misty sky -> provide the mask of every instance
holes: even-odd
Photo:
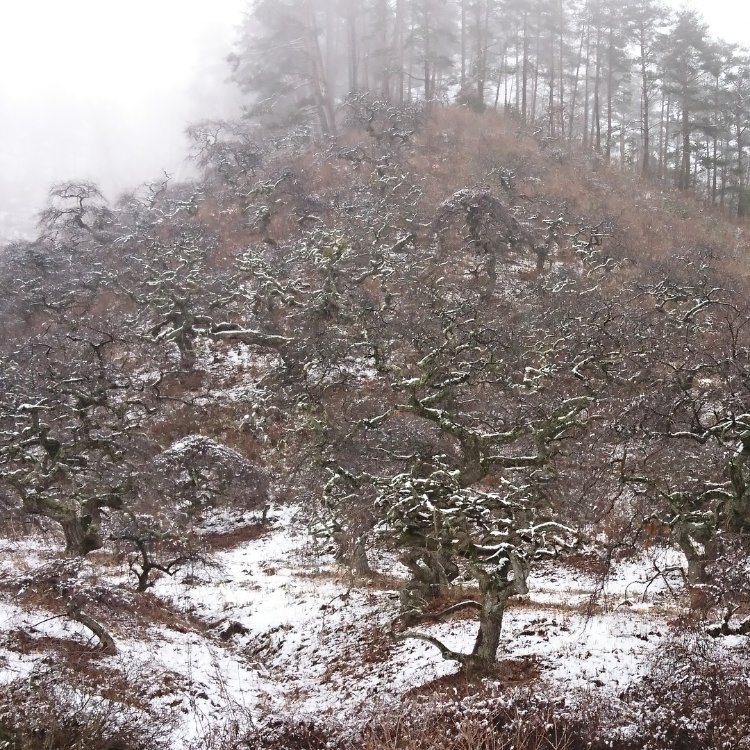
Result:
[[[29,226],[51,183],[69,178],[89,178],[101,184],[110,197],[166,170],[178,177],[185,172],[185,141],[182,133],[187,123],[204,117],[232,115],[238,104],[238,92],[226,82],[229,72],[225,61],[248,0],[53,0],[0,0],[0,239]],[[715,36],[750,46],[750,2],[746,0],[692,0],[686,4],[703,14]],[[672,0],[676,8],[685,5],[681,0]]]
[[[186,142],[182,133],[187,123],[208,116],[227,116],[237,111],[237,88],[226,82],[229,72],[226,62],[247,0],[66,0],[24,0],[20,2],[0,1],[0,237],[12,234],[14,228],[26,226],[41,206],[50,183],[69,178],[91,178],[101,184],[110,197],[166,170],[178,177],[185,171]]]
[[[685,2],[671,0],[670,4],[677,8],[687,7],[697,10],[709,24],[713,36],[735,43],[750,47],[750,3],[746,0],[692,0]]]

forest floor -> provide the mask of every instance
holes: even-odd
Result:
[[[270,717],[293,716],[295,721],[328,722],[346,731],[355,731],[374,713],[396,710],[409,696],[433,696],[459,690],[455,662],[444,660],[435,648],[419,640],[393,641],[388,630],[398,611],[398,582],[405,573],[394,559],[373,560],[381,573],[357,579],[338,568],[329,555],[316,550],[294,507],[274,510],[265,528],[248,517],[244,533],[212,533],[217,545],[212,564],[160,579],[147,594],[135,594],[126,565],[108,554],[90,554],[75,576],[82,590],[120,592],[94,613],[116,640],[117,655],[106,656],[96,651],[96,640],[85,627],[60,614],[55,596],[32,591],[31,572],[59,562],[60,550],[38,533],[0,541],[0,682],[7,684],[62,665],[74,667],[87,679],[136,682],[148,707],[174,719],[174,748],[195,748],[198,738],[230,722],[260,725]],[[614,561],[606,575],[597,556],[581,554],[565,563],[550,561],[532,574],[529,595],[515,599],[506,615],[497,674],[484,679],[499,688],[534,685],[545,694],[571,702],[591,700],[592,692],[610,703],[624,700],[629,686],[649,672],[664,640],[689,617],[677,552],[657,545],[636,555]],[[420,628],[457,650],[470,651],[477,622],[466,618]],[[720,647],[732,650],[740,640],[726,637]]]

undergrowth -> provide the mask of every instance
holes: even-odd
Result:
[[[163,713],[158,715],[151,709],[133,703],[143,691],[137,679],[130,680],[117,697],[105,697],[108,681],[96,682],[88,680],[82,675],[58,666],[53,669],[38,668],[28,679],[5,685],[0,698],[0,750],[166,750],[171,747],[173,730],[175,725],[173,718]]]

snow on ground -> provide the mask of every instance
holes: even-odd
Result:
[[[684,578],[681,572],[687,566],[681,552],[665,546],[653,546],[630,557],[612,561],[608,567],[602,562],[587,569],[571,564],[549,562],[538,565],[532,572],[529,582],[530,597],[534,602],[577,606],[594,605],[605,608],[628,607],[638,611],[646,611],[674,604],[684,592]],[[601,566],[601,571],[595,569]]]
[[[51,547],[49,538],[45,538],[41,533],[23,533],[19,532],[10,536],[0,536],[0,580],[6,580],[35,570],[59,556],[59,552]]]
[[[33,669],[36,663],[43,658],[44,652],[23,653],[18,651],[11,636],[17,633],[27,634],[31,640],[54,639],[78,641],[82,646],[91,641],[91,634],[81,625],[66,618],[51,616],[47,611],[35,608],[31,609],[25,608],[5,599],[0,599],[0,685],[8,683],[16,679],[26,677]]]
[[[116,637],[119,655],[100,659],[110,669],[135,672],[152,685],[153,704],[178,716],[182,724],[174,748],[195,746],[195,738],[231,719],[261,724],[265,718],[291,714],[297,719],[329,717],[338,724],[357,725],[377,708],[400,702],[406,692],[455,671],[456,663],[444,660],[433,646],[417,639],[394,643],[385,630],[398,610],[398,595],[391,587],[399,566],[388,567],[389,578],[354,582],[328,559],[317,554],[294,507],[274,510],[267,534],[214,553],[217,566],[158,581],[152,592],[175,617],[146,623],[107,623]],[[606,582],[588,567],[548,563],[532,575],[529,595],[514,602],[506,614],[501,650],[504,659],[525,659],[534,664],[541,680],[560,694],[571,695],[581,688],[609,690],[616,696],[649,668],[649,656],[668,633],[667,617],[675,613],[672,591],[679,591],[680,577],[654,575],[681,562],[674,552],[657,548],[615,563]],[[35,648],[24,654],[15,653],[9,634],[21,630],[36,640],[44,636],[91,642],[91,633],[65,619],[47,620],[49,612],[27,610],[13,603],[8,585],[0,590],[0,682],[26,674],[43,654]],[[471,651],[477,622],[462,619],[421,627],[456,650]],[[37,540],[14,552],[41,564],[52,556]],[[132,586],[123,567],[111,566],[97,574],[110,585]],[[8,545],[4,544],[0,576],[18,580]]]
[[[219,635],[237,630],[218,651],[214,645],[201,651],[198,643],[191,643],[191,673],[200,672],[194,665],[197,659],[204,665],[203,673],[210,682],[212,672],[230,675],[221,687],[232,701],[249,709],[254,721],[262,721],[264,713],[291,705],[302,714],[319,717],[321,713],[335,713],[343,704],[355,708],[370,700],[380,686],[378,678],[367,682],[365,670],[357,667],[362,655],[360,633],[383,626],[393,605],[382,607],[390,598],[390,593],[352,588],[345,582],[333,579],[310,552],[308,535],[294,528],[293,510],[283,508],[276,520],[277,531],[217,555],[221,573],[214,573],[211,580],[187,585],[169,579],[159,583],[155,592],[172,600],[180,609],[213,624]],[[187,646],[170,634],[172,642],[165,655],[156,656],[176,672],[187,674]],[[235,664],[234,668],[221,665],[225,657]]]
[[[0,685],[25,677],[30,673],[36,663],[43,657],[43,653],[21,653],[13,639],[14,634],[22,632],[34,639],[67,639],[78,640],[83,644],[90,641],[91,635],[81,625],[66,618],[51,616],[49,612],[40,608],[21,607],[16,600],[24,576],[42,567],[59,556],[57,552],[50,548],[50,544],[40,533],[20,534],[0,537],[0,583],[7,584],[7,590],[0,589]]]
[[[506,631],[509,653],[516,657],[529,656],[538,658],[542,668],[542,679],[552,685],[566,685],[571,688],[604,687],[620,690],[644,674],[648,667],[648,654],[658,646],[666,630],[665,624],[635,613],[611,612],[590,616],[578,613],[566,613],[550,615],[549,611],[536,613],[530,609],[520,622],[511,624]]]
[[[258,675],[252,690],[246,680],[234,699],[248,704],[258,700],[260,710],[284,704],[300,716],[319,717],[324,714],[357,717],[374,702],[396,702],[408,690],[455,671],[455,663],[444,660],[430,644],[413,640],[393,645],[382,629],[397,612],[398,600],[395,592],[348,587],[345,579],[330,578],[330,570],[311,552],[305,532],[294,529],[293,511],[285,508],[274,533],[219,555],[223,573],[212,582],[188,587],[166,580],[159,591],[206,620],[222,621],[222,628],[238,622],[247,632],[232,638],[232,648]],[[594,575],[571,568],[546,567],[532,581],[531,594],[508,611],[502,647],[504,656],[515,658],[532,657],[538,661],[544,681],[574,688],[600,686],[621,689],[647,669],[649,652],[658,645],[667,628],[663,620],[653,614],[610,603],[644,592],[652,564],[651,553],[638,562],[630,560],[616,566],[599,605],[590,615],[587,606],[600,583]],[[444,640],[453,650],[470,651],[477,625],[469,619],[421,628]],[[654,580],[646,593],[660,599],[665,584]]]

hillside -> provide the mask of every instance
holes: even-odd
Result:
[[[750,423],[747,228],[684,192],[670,191],[525,131],[512,119],[455,107],[392,106],[362,94],[347,101],[340,135],[316,141],[305,128],[269,132],[245,123],[204,123],[191,129],[201,180],[147,184],[111,207],[91,183],[64,183],[52,189],[36,241],[9,244],[0,258],[5,338],[0,347],[0,546],[0,748],[310,748],[415,749],[742,748],[750,735],[748,561]]]

